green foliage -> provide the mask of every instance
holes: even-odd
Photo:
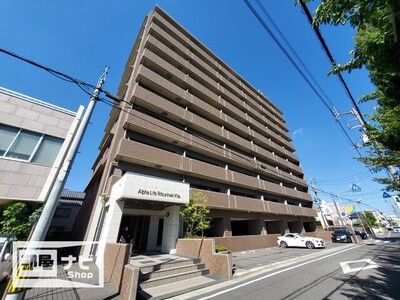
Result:
[[[210,210],[207,206],[207,198],[203,193],[199,192],[195,192],[190,199],[188,204],[182,207],[180,211],[180,215],[184,221],[185,227],[185,237],[188,238],[203,237],[205,230],[209,229],[210,225],[210,219],[206,216],[208,216]]]
[[[350,24],[356,30],[355,37],[355,48],[350,53],[351,58],[349,62],[332,66],[331,73],[349,72],[364,67],[368,69],[371,81],[376,87],[376,91],[362,97],[360,101],[376,100],[378,104],[376,111],[370,116],[372,123],[368,128],[372,141],[369,145],[369,152],[367,157],[359,159],[375,171],[379,171],[389,166],[400,166],[400,160],[400,0],[348,0],[344,1],[332,0],[322,0],[315,13],[314,26]],[[379,182],[386,185],[388,190],[400,190],[400,181],[398,177],[394,179],[381,178],[375,179]],[[372,147],[378,147],[378,154]]]
[[[228,248],[224,247],[226,246],[220,245],[217,244],[215,247],[215,251],[216,253],[228,251]]]
[[[32,228],[38,219],[42,211],[42,207],[37,208],[32,205],[28,205],[22,202],[10,202],[3,207],[2,211],[0,224],[1,232],[6,233],[14,233],[19,240],[26,240]]]
[[[374,227],[379,226],[379,222],[378,221],[372,212],[368,211],[365,211],[360,214],[360,218],[362,219],[363,223],[367,225],[369,227]]]

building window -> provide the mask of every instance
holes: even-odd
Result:
[[[7,157],[19,159],[24,160],[29,160],[35,149],[38,143],[41,138],[41,135],[36,133],[30,132],[24,131],[26,130],[21,130],[17,136],[9,149],[5,155]]]
[[[38,149],[32,161],[39,164],[48,165],[52,165],[59,151],[62,144],[62,140],[61,139],[49,136],[44,136],[39,148]]]
[[[10,158],[24,161],[33,162],[44,165],[51,166],[53,163],[61,147],[63,140],[61,139],[30,131],[0,124],[0,157]]]

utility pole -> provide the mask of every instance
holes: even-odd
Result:
[[[62,168],[59,173],[45,204],[43,210],[32,235],[30,241],[43,241],[46,235],[51,221],[58,204],[60,195],[63,189],[68,175],[71,168],[80,144],[88,124],[100,92],[104,84],[108,70],[108,66],[107,65],[99,79],[95,89],[91,97],[88,105],[77,130],[75,137],[71,144],[70,148],[64,161]]]
[[[337,195],[333,195],[333,194],[331,195],[332,199],[333,203],[334,203],[337,214],[338,214],[341,225],[345,226],[345,223],[341,215],[341,213],[338,207],[338,205],[335,199],[336,196],[337,198]]]
[[[92,94],[88,105],[76,131],[75,135],[68,150],[58,174],[45,203],[43,210],[35,227],[32,235],[26,247],[25,252],[29,252],[30,246],[30,242],[36,242],[44,240],[58,204],[59,198],[64,186],[78,149],[90,119],[99,95],[105,82],[109,67],[106,66]],[[23,293],[15,293],[6,295],[6,300],[10,300],[21,299]],[[26,261],[27,257],[23,257],[21,260]],[[13,283],[10,289],[14,289]]]
[[[323,229],[328,229],[329,225],[325,218],[322,208],[321,203],[321,201],[319,201],[317,208],[318,208],[321,216],[321,225],[325,228]],[[317,198],[318,196],[317,192],[318,190],[315,179],[313,178],[311,181],[311,188],[312,188],[314,193]]]

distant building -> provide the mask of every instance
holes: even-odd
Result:
[[[62,155],[67,147],[63,144],[66,137],[76,116],[75,112],[53,105],[31,97],[0,87],[0,203],[11,201],[29,201],[42,202],[46,198],[48,189],[54,180],[55,171],[52,167],[58,155]]]
[[[56,210],[49,228],[47,236],[47,240],[70,240],[73,238],[71,234],[73,229],[74,222],[82,206],[85,196],[85,192],[80,192],[68,190],[63,190]]]

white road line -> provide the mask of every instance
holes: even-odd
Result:
[[[339,263],[342,269],[344,274],[350,273],[353,272],[357,272],[363,270],[378,268],[379,266],[378,264],[374,262],[370,259],[362,259],[364,260],[350,261],[341,262]],[[352,268],[348,265],[354,263],[360,263],[363,262],[367,263],[367,265],[362,267]]]
[[[238,285],[233,287],[213,294],[199,299],[200,300],[204,300],[212,298],[229,292],[251,284],[262,280],[279,274],[288,271],[295,269],[314,262],[325,259],[326,258],[337,255],[344,252],[355,249],[362,246],[363,245],[359,245],[354,247],[353,247],[342,250],[322,257],[309,261],[290,267],[271,273],[255,279]]]

